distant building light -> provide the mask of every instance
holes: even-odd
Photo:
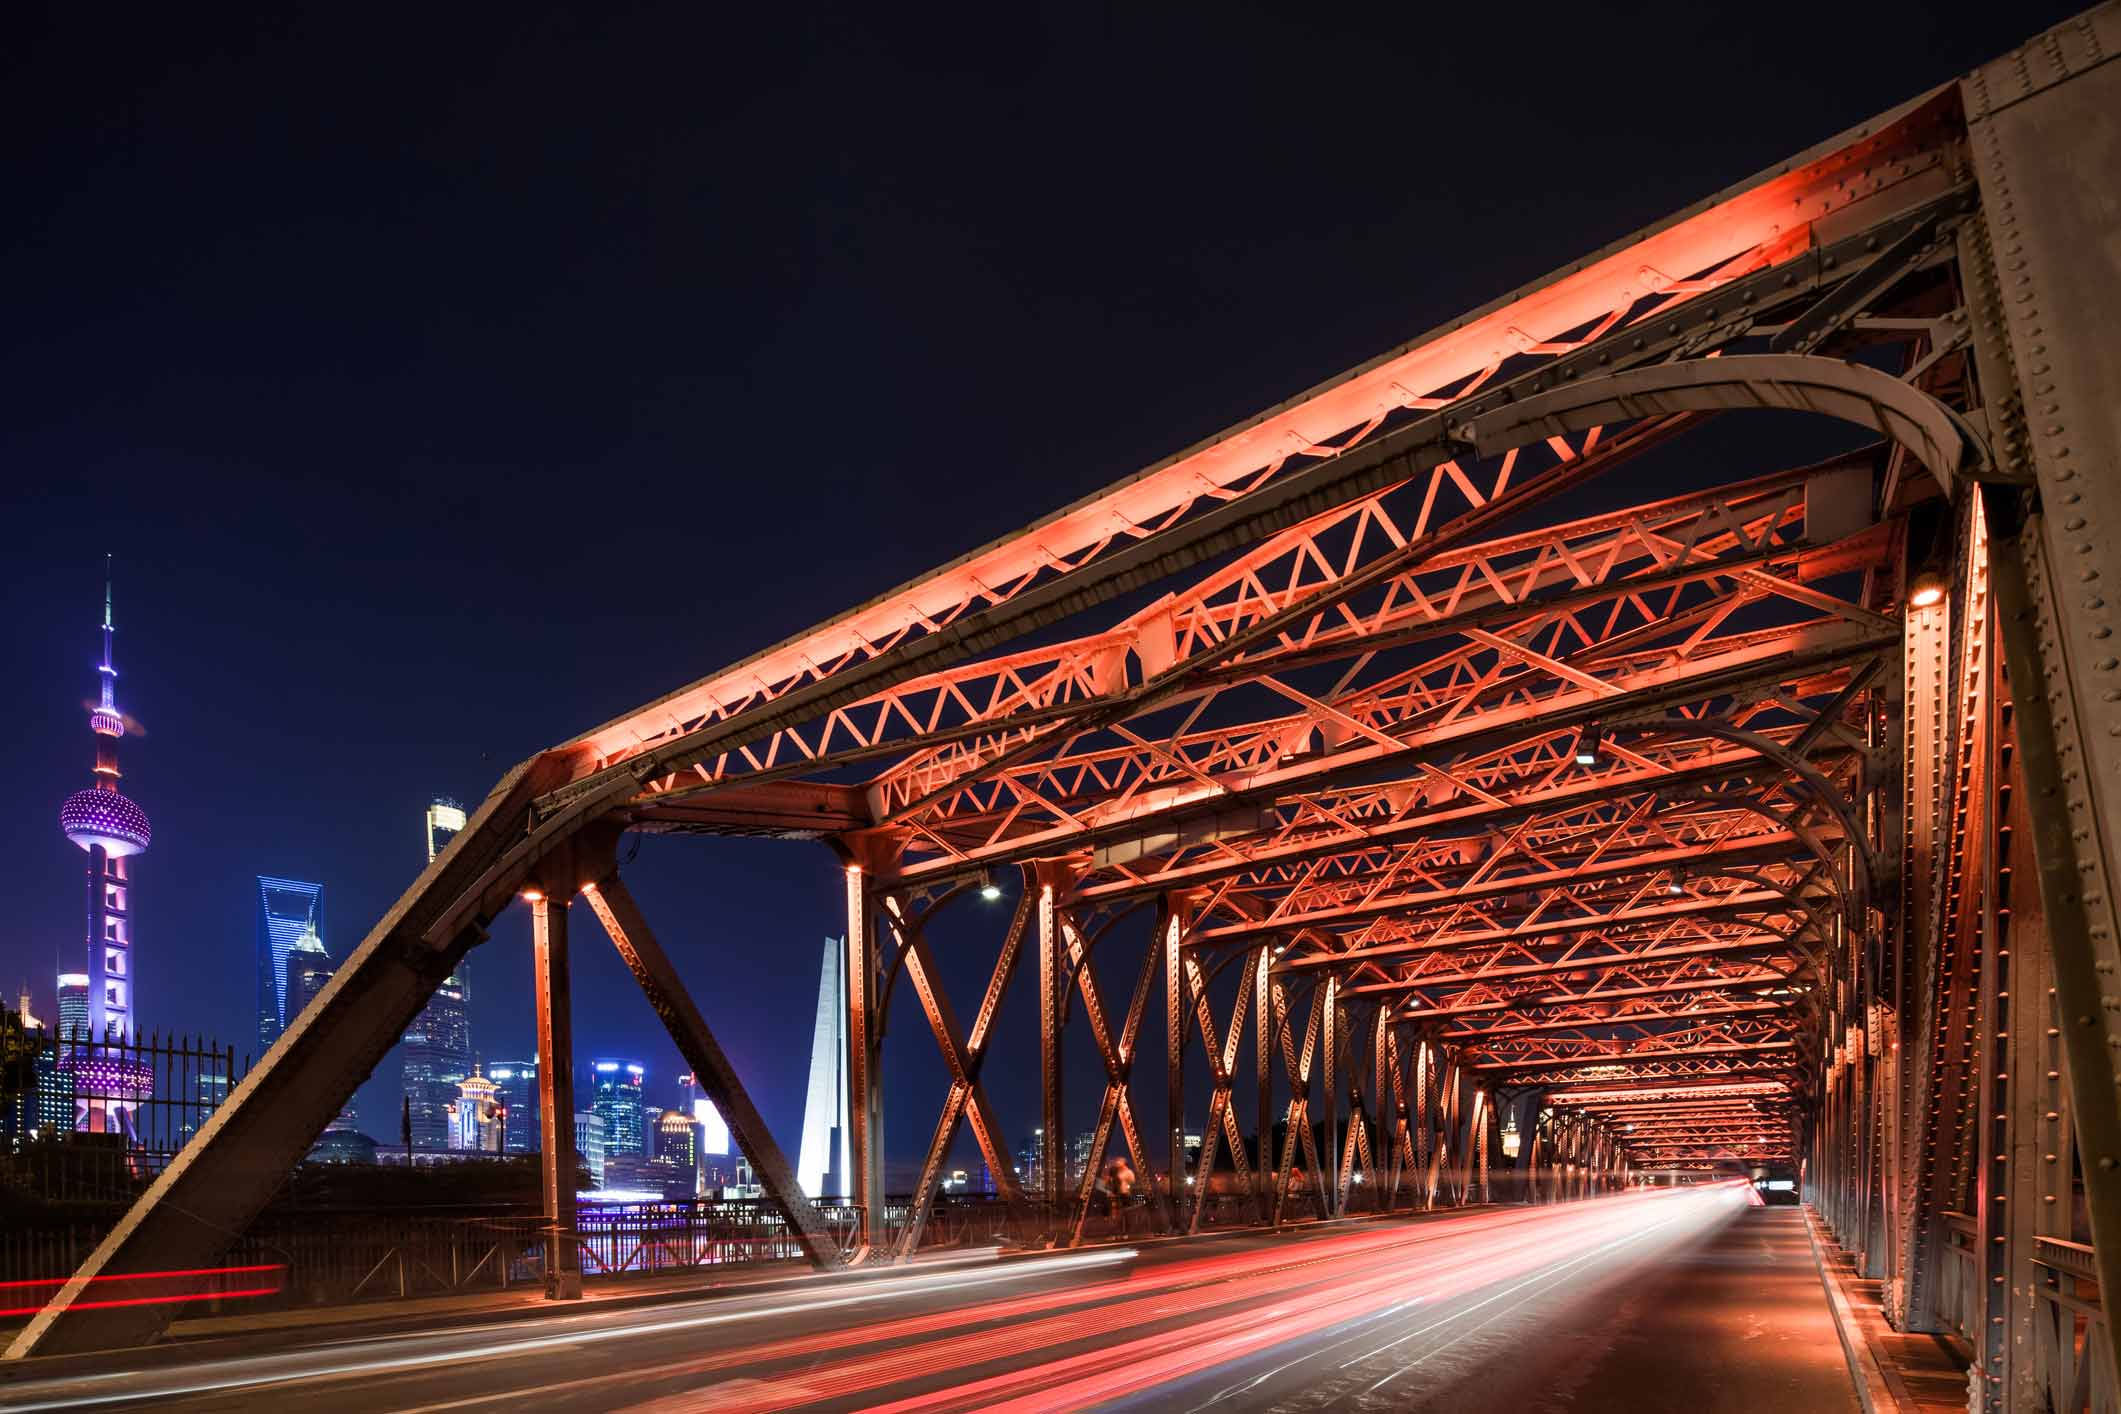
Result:
[[[63,973],[58,975],[57,982],[59,986],[85,987],[90,983],[87,974],[77,973]]]
[[[627,1204],[660,1203],[668,1201],[662,1191],[637,1189],[615,1188],[601,1188],[589,1190],[577,1190],[577,1202],[596,1204]]]
[[[597,1062],[594,1068],[599,1073],[614,1073],[620,1068],[616,1062]]]
[[[703,1154],[725,1156],[729,1153],[730,1133],[727,1125],[711,1102],[703,1096],[695,1099],[693,1107],[693,1119],[700,1125],[703,1133],[701,1148]]]
[[[629,1073],[635,1076],[639,1076],[644,1075],[644,1068],[638,1064],[628,1064],[625,1068]]]

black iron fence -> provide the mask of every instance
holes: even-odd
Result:
[[[247,1072],[252,1058],[201,1037],[175,1035],[93,1041],[85,1030],[10,1027],[6,1048],[11,1056],[0,1095],[0,1202],[124,1202],[137,1194],[175,1157]]]

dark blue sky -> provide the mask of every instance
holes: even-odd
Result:
[[[416,872],[427,796],[478,798],[509,763],[825,616],[1957,73],[2073,8],[1733,7],[1395,7],[1387,20],[1328,6],[1270,19],[1233,7],[995,7],[922,17],[899,7],[592,6],[513,6],[31,7],[11,12],[0,93],[6,191],[0,534],[7,612],[0,981],[49,1003],[54,970],[80,966],[80,857],[56,831],[57,802],[86,782],[101,555],[117,555],[121,698],[148,730],[123,744],[127,786],[157,828],[135,888],[143,1023],[243,1041],[252,1034],[254,873],[323,880],[329,949],[343,956]],[[644,900],[785,1143],[797,1129],[818,939],[839,927],[836,871],[820,845],[654,840],[638,871]],[[678,1060],[585,915],[577,1030],[582,1052],[638,1055],[665,1089]],[[512,916],[474,957],[476,1046],[490,1058],[530,1046],[525,924]],[[940,1069],[914,1011],[893,1016],[890,1149],[906,1157],[926,1138]],[[1029,1128],[1035,1047],[1012,1035],[990,1072],[1007,1121]],[[395,1138],[395,1060],[362,1093],[364,1128]],[[964,1011],[978,982],[969,943],[951,967]],[[1095,1103],[1086,1067],[1070,1110]]]

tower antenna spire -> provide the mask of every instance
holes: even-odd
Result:
[[[116,672],[113,661],[113,637],[114,633],[112,555],[106,554],[106,588],[102,627],[103,656],[99,671],[101,682],[100,714],[116,718],[115,683]],[[99,721],[94,728],[99,732],[107,732],[107,727]],[[122,726],[118,732],[108,732],[111,736],[121,734]]]

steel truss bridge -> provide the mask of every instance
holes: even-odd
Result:
[[[1974,1341],[1986,1400],[2018,1408],[2071,1310],[2091,1311],[2088,1376],[2111,1388],[2113,1336],[2094,1306],[2055,1291],[2121,1290],[2121,8],[2111,5],[758,655],[541,753],[510,773],[9,1353],[108,1349],[154,1337],[167,1309],[94,1300],[95,1279],[204,1266],[241,1230],[494,917],[519,902],[532,916],[550,1221],[572,1223],[570,926],[580,903],[624,957],[812,1259],[843,1261],[617,867],[625,832],[826,842],[845,870],[855,1262],[883,1262],[919,1243],[925,1204],[887,1233],[879,1144],[882,997],[902,978],[917,994],[947,1071],[917,1196],[968,1125],[1004,1196],[1047,1215],[1049,1241],[1081,1241],[1097,1161],[1122,1152],[1147,1176],[1160,1220],[1195,1229],[1221,1170],[1262,1220],[1480,1200],[1496,1173],[1536,1200],[1624,1184],[1632,1173],[1786,1165],[1865,1270],[1885,1280],[1891,1318],[1911,1330],[1951,1326]],[[1086,1178],[1064,1184],[1062,1144],[1025,1185],[1015,1179],[982,1064],[1010,985],[1035,989],[1042,1018],[1039,1111],[1061,1133],[1062,1047],[1090,1045],[1106,1077]],[[945,908],[1013,870],[1023,880],[977,997],[946,996],[928,926]],[[1748,444],[1707,430],[1768,415],[1843,423],[1855,451],[1799,467],[1748,464]],[[1174,1161],[1189,1052],[1212,1078],[1195,1182]],[[1633,505],[1631,464],[1682,466],[1683,494]],[[1144,1115],[1134,1089],[1161,1069],[1165,1110]],[[579,1291],[562,1244],[547,1276],[555,1295]],[[1092,952],[1135,979],[1102,992]]]

